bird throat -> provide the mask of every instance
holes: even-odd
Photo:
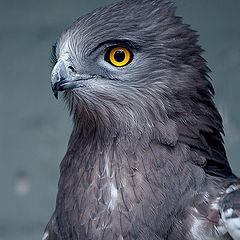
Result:
[[[82,239],[83,236],[94,239],[115,239],[115,236],[133,238],[146,232],[144,239],[149,239],[149,228],[153,232],[158,232],[163,239],[170,235],[169,228],[175,224],[175,218],[168,218],[169,214],[175,216],[193,204],[194,198],[192,197],[197,190],[201,188],[206,180],[206,173],[202,167],[206,162],[207,155],[202,142],[198,142],[201,138],[200,132],[196,127],[186,126],[166,116],[162,116],[157,121],[147,121],[148,113],[131,119],[125,112],[119,117],[102,109],[102,113],[98,108],[94,110],[88,104],[82,105],[80,107],[72,105],[74,125],[67,152],[62,162],[56,208],[54,215],[61,236],[66,236],[62,239]],[[165,225],[166,219],[171,219],[169,223]],[[111,113],[118,110],[113,107]],[[197,150],[195,145],[200,146]],[[155,221],[159,223],[156,227]]]

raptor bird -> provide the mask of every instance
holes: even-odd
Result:
[[[46,228],[43,240],[76,240],[85,239],[128,240],[132,239],[143,240],[221,240],[240,239],[240,180],[232,172],[227,159],[222,138],[223,130],[221,117],[212,99],[214,92],[208,75],[210,71],[201,55],[203,51],[197,42],[197,34],[187,25],[182,23],[181,17],[175,17],[175,7],[173,3],[160,0],[126,0],[98,9],[77,19],[70,27],[65,30],[57,41],[54,50],[56,60],[51,77],[52,89],[57,99],[59,90],[63,92],[73,118],[73,128],[66,154],[60,165],[60,178],[55,210]]]

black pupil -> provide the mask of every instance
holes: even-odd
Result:
[[[114,59],[118,62],[122,62],[125,58],[125,54],[123,50],[117,50],[114,54]]]

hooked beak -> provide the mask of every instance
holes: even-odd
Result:
[[[52,71],[51,78],[51,84],[53,93],[56,99],[58,99],[58,91],[63,91],[68,89],[72,89],[82,87],[84,87],[84,81],[87,80],[94,78],[94,76],[93,75],[85,74],[78,74],[75,70],[70,60],[66,58],[60,58],[54,67]]]

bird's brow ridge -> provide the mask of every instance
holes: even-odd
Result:
[[[94,52],[99,48],[105,45],[111,45],[109,44],[116,45],[120,45],[124,47],[133,49],[138,50],[142,47],[141,46],[135,42],[130,40],[124,39],[111,39],[100,43],[90,51],[89,55],[90,55]]]

